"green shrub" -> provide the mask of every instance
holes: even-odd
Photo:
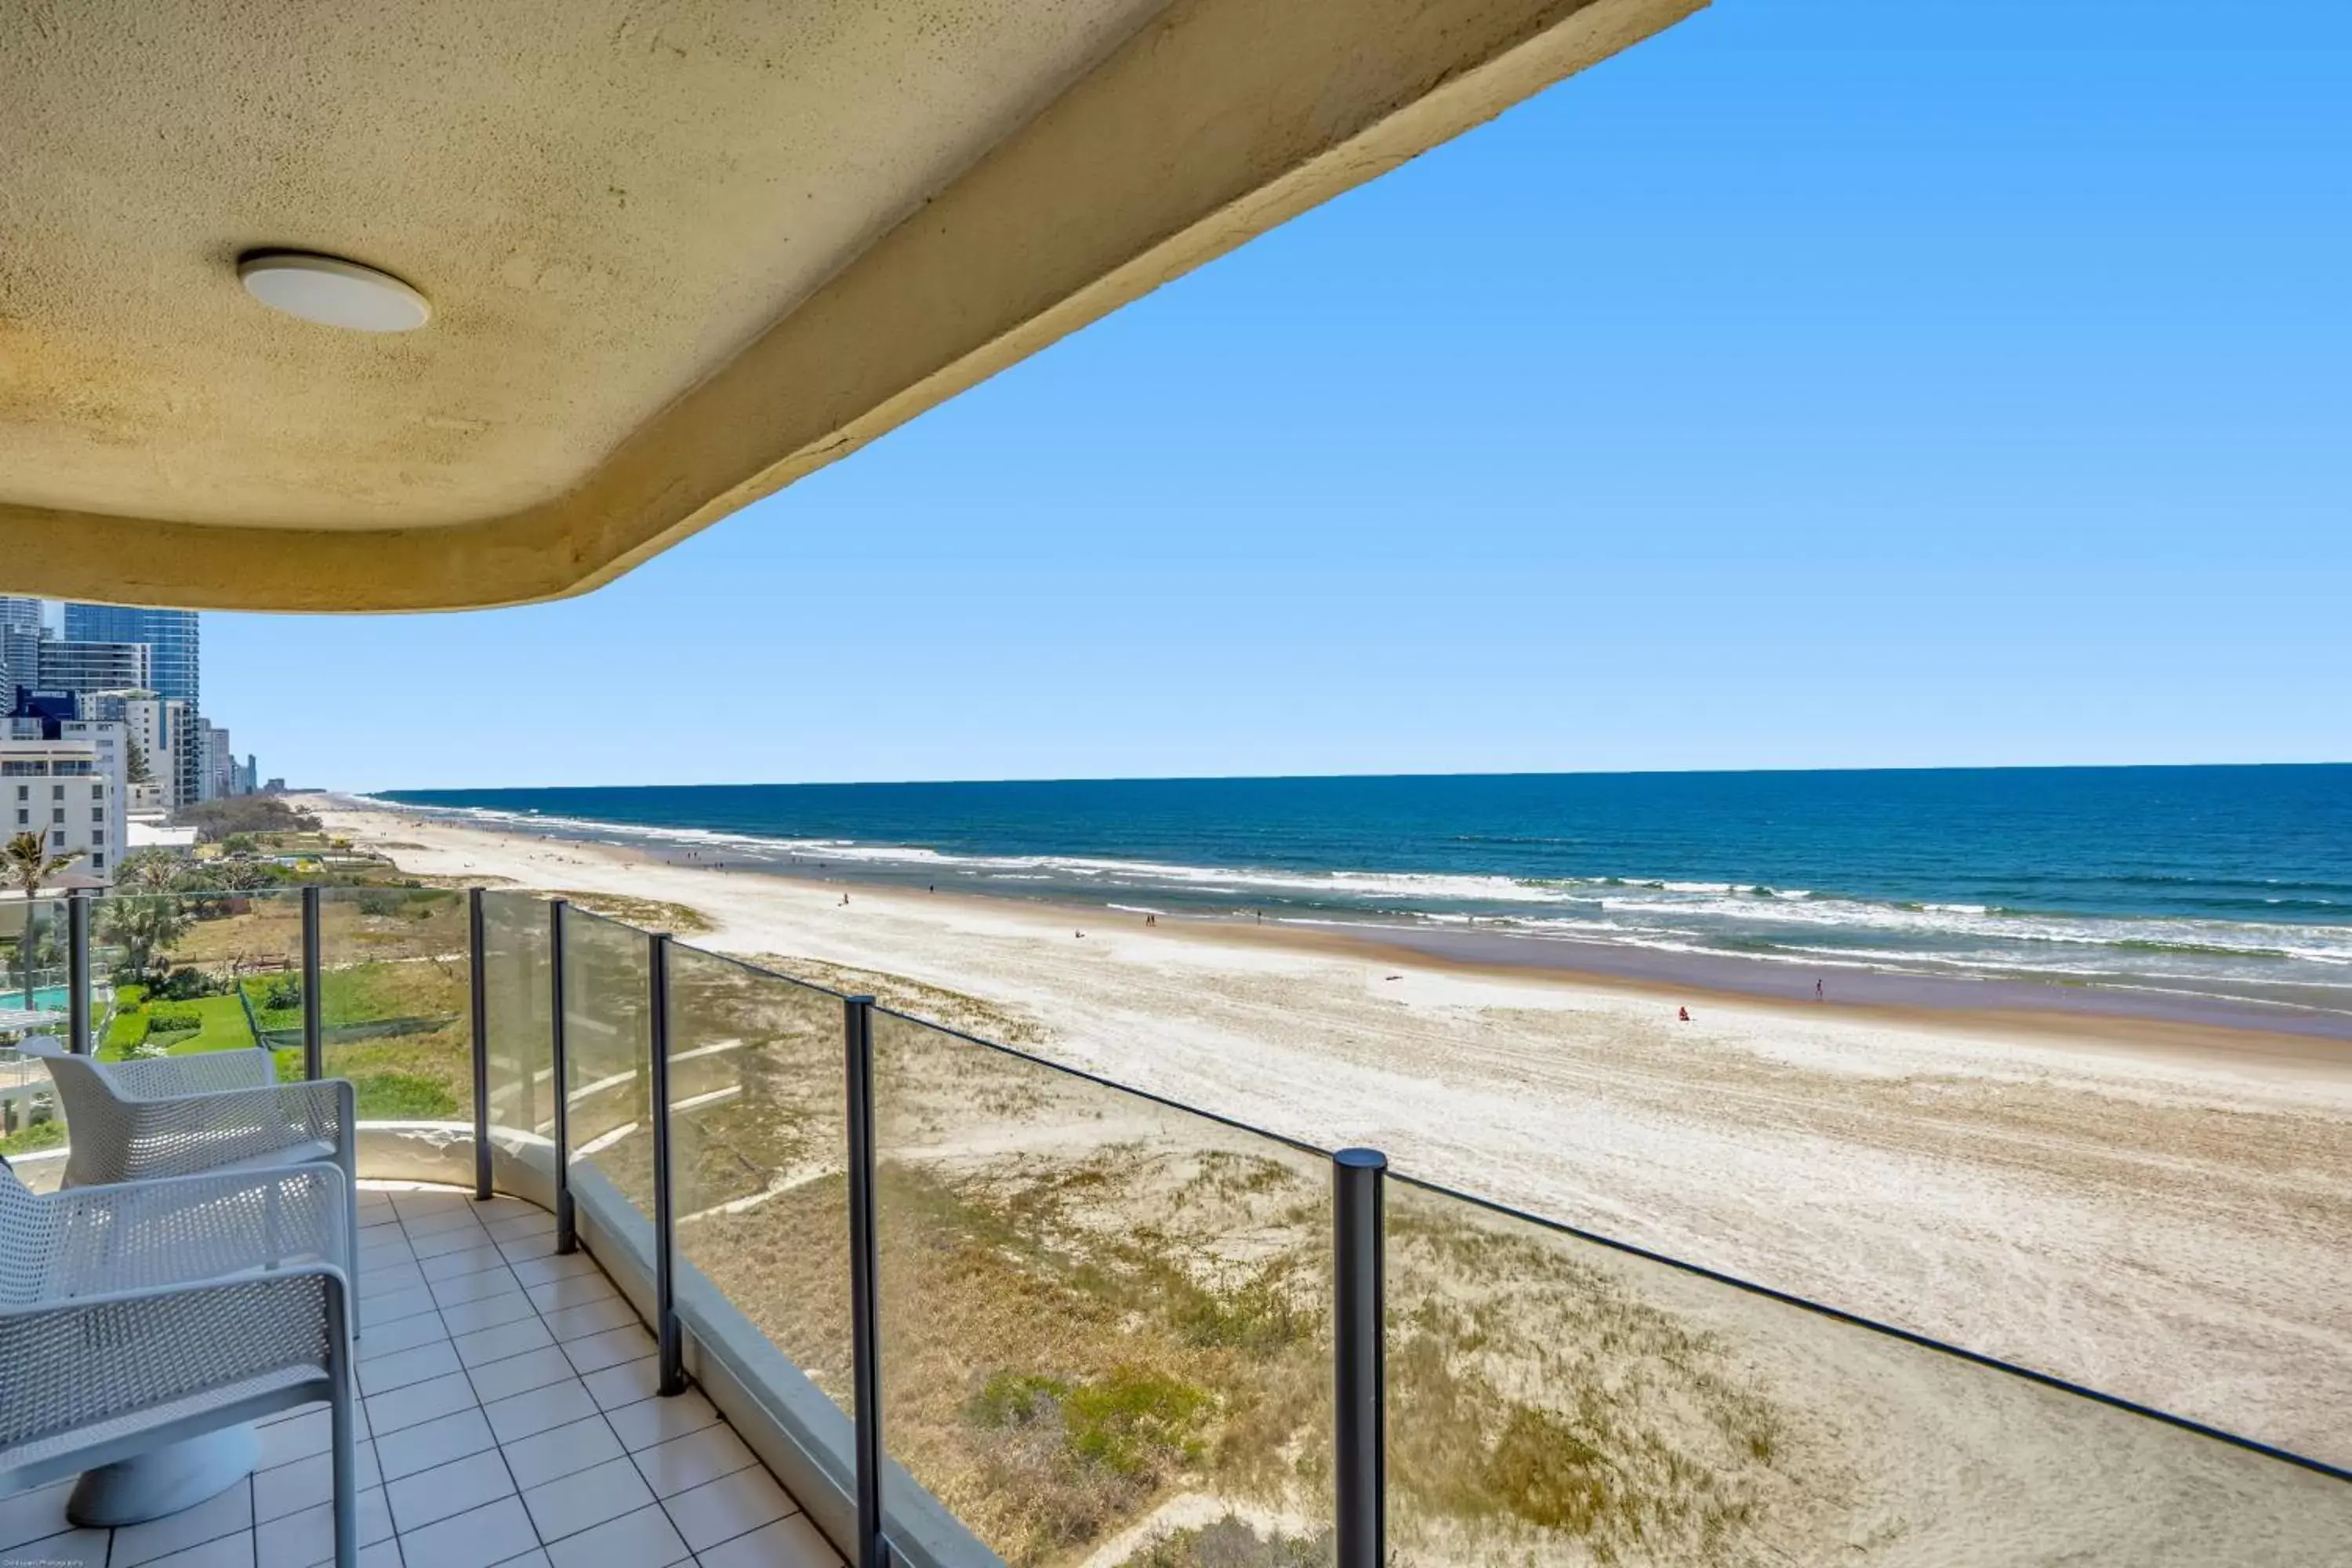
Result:
[[[279,1012],[297,1012],[303,1006],[301,980],[298,975],[287,974],[268,982],[257,999],[264,1009]]]
[[[168,1001],[151,1005],[144,1010],[149,1033],[159,1035],[194,1032],[203,1027],[204,1020],[200,1011],[188,1002]]]
[[[1175,1379],[1130,1368],[1117,1368],[1097,1383],[1072,1390],[1062,1404],[1070,1448],[1077,1458],[1125,1475],[1140,1475],[1161,1454],[1197,1463],[1203,1452],[1199,1428],[1213,1406],[1208,1392]]]
[[[35,1122],[15,1133],[0,1138],[0,1156],[14,1156],[62,1146],[68,1142],[68,1130],[63,1121],[53,1117],[47,1120]]]
[[[183,967],[172,970],[153,993],[175,1002],[224,994],[228,988],[227,984],[200,968]]]
[[[1199,1430],[1214,1405],[1207,1391],[1163,1375],[1122,1366],[1092,1384],[1074,1385],[1046,1375],[1002,1373],[993,1375],[967,1405],[967,1416],[977,1425],[992,1429],[1028,1426],[1059,1419],[1068,1454],[1082,1464],[1098,1466],[1122,1476],[1140,1476],[1164,1458],[1196,1463],[1204,1452]]]

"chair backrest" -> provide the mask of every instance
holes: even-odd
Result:
[[[45,1205],[25,1184],[5,1160],[0,1160],[0,1306],[21,1306],[37,1300],[41,1285],[37,1262],[47,1254],[51,1218]]]
[[[26,1055],[40,1058],[48,1070],[70,1127],[92,1118],[92,1129],[117,1117],[113,1108],[119,1098],[93,1059],[74,1054],[55,1039],[26,1039],[22,1047]]]

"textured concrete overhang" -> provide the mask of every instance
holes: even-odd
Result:
[[[40,0],[0,16],[0,589],[127,603],[292,611],[415,611],[530,602],[588,590],[1134,298],[1685,16],[1706,0],[898,0],[737,6],[633,0],[517,0],[496,7],[394,0],[362,8],[219,0],[149,6]],[[433,298],[436,320],[414,334],[347,334],[269,314],[237,290],[236,256],[260,247],[316,247],[394,271]]]

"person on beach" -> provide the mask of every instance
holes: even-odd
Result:
[[[1822,980],[1816,978],[1816,999],[1817,1003],[1824,1001]]]
[[[1691,1018],[1686,1006],[1678,1007],[1678,1021],[1685,1023],[1690,1022]]]

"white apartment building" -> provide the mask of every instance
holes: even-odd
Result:
[[[156,791],[142,791],[142,800],[152,799],[155,808],[172,812],[202,798],[191,782],[202,776],[199,768],[188,757],[201,743],[201,730],[190,722],[188,705],[181,700],[161,698],[147,690],[84,693],[79,704],[86,720],[121,721],[126,728],[130,741],[137,744]]]
[[[77,858],[56,880],[60,888],[110,883],[124,849],[126,832],[121,776],[126,742],[121,725],[72,721],[68,727],[81,732],[53,741],[20,733],[26,721],[11,721],[8,734],[0,735],[0,832],[10,837],[24,832],[37,836],[50,855],[74,853]]]

